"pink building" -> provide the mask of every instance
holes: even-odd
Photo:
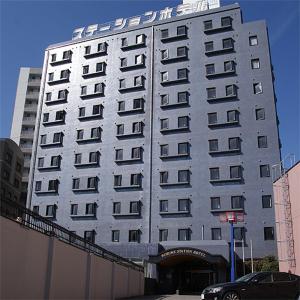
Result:
[[[275,213],[276,219],[277,241],[279,265],[280,271],[289,272],[300,275],[300,161],[299,161],[289,169],[285,171],[281,167],[281,177],[273,183]]]

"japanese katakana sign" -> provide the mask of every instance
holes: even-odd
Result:
[[[187,3],[181,4],[176,7],[171,8],[167,7],[159,11],[150,11],[146,12],[142,15],[128,18],[119,18],[112,22],[107,23],[103,24],[97,24],[91,25],[84,27],[78,28],[73,31],[72,39],[74,40],[103,33],[104,32],[118,30],[135,26],[152,23],[152,22],[170,19],[170,18],[207,10],[220,7],[220,0],[203,0],[193,3]]]

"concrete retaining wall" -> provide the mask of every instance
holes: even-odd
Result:
[[[60,241],[56,238],[47,236],[23,226],[6,218],[0,217],[1,249],[0,299],[115,299],[133,296],[143,295],[144,289],[144,274],[140,272],[107,260],[84,251]]]

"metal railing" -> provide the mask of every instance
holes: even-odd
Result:
[[[133,269],[137,271],[143,272],[144,271],[143,267],[138,265],[99,246],[79,236],[59,225],[39,215],[15,202],[5,199],[1,199],[0,204],[0,214],[1,216],[9,219],[21,224],[21,225],[47,235],[49,236],[53,236],[62,241],[83,250],[116,263]]]

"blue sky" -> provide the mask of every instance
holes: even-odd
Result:
[[[86,1],[56,0],[49,1],[41,0],[29,1],[23,0],[0,0],[0,45],[1,65],[0,82],[0,137],[9,137],[19,68],[24,67],[41,67],[43,62],[44,50],[49,44],[70,40],[73,29],[83,26],[98,23],[103,23],[114,20],[120,17],[128,17],[141,14],[149,10],[158,10],[167,6],[173,7],[181,3],[181,1],[150,1],[140,0],[130,1],[126,0],[118,1],[84,0]],[[283,146],[282,151],[283,156],[289,153],[296,153],[296,159],[300,159],[300,123],[299,116],[300,110],[299,77],[300,63],[299,59],[300,48],[299,35],[300,1],[279,0],[275,1],[271,0],[267,1],[254,0],[248,1],[238,1],[243,11],[244,22],[265,19],[268,25],[272,59],[276,78],[275,87],[278,100],[277,106],[280,123],[280,135]],[[237,2],[236,0],[221,0],[221,6]]]

